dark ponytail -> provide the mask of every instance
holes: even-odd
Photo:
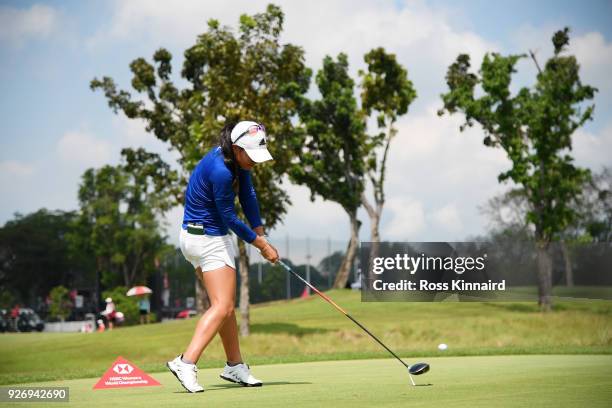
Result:
[[[235,125],[234,123],[227,123],[222,129],[220,135],[219,142],[224,158],[224,162],[227,168],[232,172],[233,180],[232,186],[235,192],[237,193],[239,189],[238,180],[238,164],[234,155],[234,152],[232,147],[233,145],[231,138],[231,132]]]

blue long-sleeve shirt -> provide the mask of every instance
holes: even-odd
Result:
[[[228,234],[228,227],[242,239],[250,243],[256,238],[256,234],[252,229],[262,225],[256,193],[252,183],[250,171],[239,169],[238,173],[239,181],[239,200],[250,225],[251,229],[237,217],[234,206],[235,194],[232,187],[233,175],[224,162],[223,154],[219,146],[209,151],[199,163],[191,174],[185,195],[185,206],[182,228],[186,229],[188,222],[202,223],[206,234],[218,236]]]

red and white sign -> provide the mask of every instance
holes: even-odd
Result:
[[[94,386],[93,389],[119,388],[147,386],[157,386],[162,384],[158,382],[132,363],[122,357],[118,357],[112,365]]]

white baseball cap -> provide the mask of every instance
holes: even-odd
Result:
[[[112,302],[112,298],[108,297],[105,299],[106,304],[107,303],[108,303]]]
[[[262,125],[252,121],[241,121],[232,128],[231,137],[232,143],[244,149],[250,158],[257,163],[261,163],[273,159],[273,158],[267,149],[267,143],[265,127]]]

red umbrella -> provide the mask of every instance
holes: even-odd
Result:
[[[125,294],[128,296],[136,296],[149,294],[153,293],[151,289],[145,286],[136,286],[132,288]]]

